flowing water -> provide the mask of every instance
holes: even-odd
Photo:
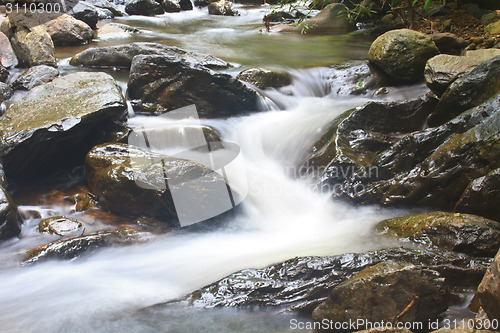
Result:
[[[311,36],[266,34],[258,31],[265,8],[247,9],[240,7],[241,17],[210,17],[202,10],[165,15],[154,18],[133,17],[119,20],[147,32],[133,37],[117,36],[97,41],[93,45],[108,45],[140,40],[157,41],[191,50],[208,52],[242,66],[259,65],[287,66],[296,79],[286,95],[276,90],[265,91],[267,111],[223,120],[203,120],[204,124],[213,126],[220,132],[224,141],[233,142],[240,146],[245,168],[243,176],[249,189],[242,211],[224,226],[201,232],[179,230],[159,236],[149,242],[131,246],[103,249],[91,256],[73,261],[51,261],[29,266],[18,265],[25,250],[54,239],[35,232],[41,217],[57,215],[79,217],[70,204],[40,205],[25,200],[19,208],[25,219],[21,237],[0,244],[0,320],[1,332],[86,332],[91,331],[114,332],[285,332],[290,330],[289,320],[295,315],[277,313],[271,310],[196,309],[177,304],[160,310],[143,310],[148,306],[178,298],[240,269],[262,267],[297,256],[316,255],[330,255],[370,250],[384,245],[370,241],[371,228],[376,222],[405,212],[374,207],[355,207],[331,201],[329,195],[314,192],[308,180],[291,177],[293,167],[329,123],[343,111],[368,101],[363,97],[340,97],[329,94],[328,82],[319,75],[322,69],[310,67],[335,63],[345,59],[363,58],[367,50],[366,43],[355,36]],[[423,91],[422,87],[402,88],[386,98],[391,99],[409,98]],[[132,126],[156,126],[162,121],[151,117],[136,116],[128,120]],[[75,71],[69,66],[67,57],[76,52],[75,48],[59,49],[61,72]],[[112,72],[123,87],[126,77],[123,72]]]

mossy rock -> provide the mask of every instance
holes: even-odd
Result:
[[[423,79],[424,68],[427,60],[440,53],[438,49],[430,37],[421,33],[407,29],[400,29],[398,30],[392,30],[378,37],[371,45],[368,55],[368,60],[396,80],[408,82],[415,82]]]
[[[377,224],[376,229],[380,232],[387,235],[401,239],[407,239],[412,241],[436,246],[443,249],[455,251],[477,256],[493,256],[497,251],[500,246],[500,223],[474,215],[459,213],[433,212],[407,216],[385,220]]]
[[[258,68],[252,68],[246,70],[239,73],[237,77],[238,79],[252,84],[259,88],[278,88],[292,84],[292,76],[287,72],[283,70],[270,69]]]

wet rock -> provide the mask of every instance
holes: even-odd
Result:
[[[6,82],[10,74],[8,68],[7,70],[4,66],[0,65],[0,82]]]
[[[404,240],[409,240],[415,242],[426,244],[431,244],[442,249],[464,253],[475,256],[494,256],[500,246],[500,223],[474,215],[457,213],[433,212],[401,217],[385,220],[377,224],[376,229],[381,233]]]
[[[179,3],[180,6],[182,10],[193,10],[193,5],[191,1],[192,0],[180,0]]]
[[[103,73],[84,73],[80,72],[70,74],[34,88],[21,100],[10,105],[3,117],[0,118],[0,155],[3,159],[5,171],[8,176],[25,179],[33,176],[55,171],[66,163],[83,162],[83,158],[93,145],[103,142],[108,130],[114,123],[122,120],[126,115],[126,108],[125,101],[118,86],[112,77]]]
[[[45,27],[53,41],[54,45],[58,46],[65,45],[80,45],[89,43],[92,39],[94,34],[90,26],[84,22],[76,19],[68,14],[60,15],[56,14],[53,19],[45,23]]]
[[[292,259],[260,269],[246,269],[232,274],[216,282],[187,295],[184,299],[196,307],[212,308],[217,307],[277,307],[284,310],[298,311],[310,313],[327,298],[333,288],[362,270],[378,263],[397,260],[411,263],[422,269],[439,271],[445,278],[450,285],[461,284],[472,285],[481,279],[490,261],[486,259],[478,258],[473,259],[463,254],[445,253],[432,250],[413,250],[399,248],[379,250],[360,254],[346,254],[329,257],[302,257]],[[409,300],[391,320],[405,308],[411,302],[411,292]]]
[[[450,296],[443,277],[435,270],[423,269],[407,263],[393,262],[384,262],[365,269],[346,281],[334,287],[327,299],[313,311],[312,316],[314,320],[319,321],[326,319],[336,322],[349,322],[362,318],[369,322],[391,322],[396,318],[401,322],[416,322],[427,323],[430,319],[435,319],[448,308]],[[398,317],[409,305],[410,309],[403,316]]]
[[[10,40],[13,49],[19,61],[20,65],[28,67],[39,65],[57,66],[53,41],[43,25],[46,21],[45,16],[37,16],[37,14],[12,13],[1,22],[1,30]]]
[[[238,11],[234,10],[232,7],[232,2],[224,0],[222,0],[215,2],[211,2],[208,6],[208,11],[210,15],[234,16],[238,15]]]
[[[500,92],[500,55],[486,61],[479,65],[466,75],[452,83],[441,98],[434,112],[429,119],[429,126],[435,126],[440,125],[469,109],[479,105]]]
[[[140,112],[155,113],[161,113],[190,105],[195,104],[199,113],[204,116],[209,117],[231,116],[257,110],[258,96],[255,92],[236,79],[227,74],[220,74],[202,66],[192,64],[176,57],[153,55],[141,55],[133,58],[128,85],[129,96],[135,109]]]
[[[154,0],[128,0],[125,6],[125,10],[127,14],[134,15],[153,16],[163,14],[164,12],[159,2],[157,2]]]
[[[500,213],[498,209],[498,204],[500,201],[500,169],[497,169],[490,172],[486,175],[478,178],[474,180],[470,183],[457,203],[455,207],[456,211],[480,215],[500,222]]]
[[[438,49],[430,37],[421,33],[412,30],[404,29],[390,31],[378,37],[371,45],[368,56],[368,60],[372,63],[377,66],[394,79],[409,82],[415,82],[422,79],[425,65],[427,60],[440,53]]]
[[[0,170],[0,240],[11,238],[16,236],[20,233],[21,229],[21,220],[18,213],[17,208],[12,198],[6,188],[5,179],[3,172],[3,170]]]
[[[178,1],[170,0],[164,0],[162,3],[162,7],[165,11],[166,12],[170,13],[173,12],[179,12],[181,11],[181,7]]]
[[[135,34],[141,34],[145,31],[123,24],[115,23],[108,23],[101,26],[98,31],[98,37],[102,39],[111,38],[124,38],[131,37]]]
[[[238,79],[252,84],[259,88],[277,88],[289,85],[292,83],[292,76],[288,72],[281,70],[274,70],[259,68],[253,68],[240,72],[237,77]]]
[[[227,186],[222,176],[210,169],[196,162],[154,153],[150,151],[124,144],[105,144],[94,147],[87,156],[86,163],[87,182],[92,193],[96,196],[103,207],[117,214],[136,217],[148,217],[162,220],[174,226],[178,225],[178,214],[171,193],[173,191],[191,191],[188,193],[197,193],[190,196],[190,204],[197,207],[202,207],[210,217],[210,210],[221,207],[220,203],[228,199],[217,195],[217,186]]]
[[[21,89],[30,90],[36,86],[46,83],[50,82],[59,76],[59,71],[52,67],[44,65],[38,65],[30,68],[22,73],[12,84],[13,89]]]
[[[292,23],[294,18],[296,17],[292,15],[288,12],[282,11],[278,11],[265,15],[263,19],[264,21],[268,20],[270,22],[281,22],[286,21],[286,23]]]
[[[121,1],[111,1],[111,2],[107,0],[92,0],[91,3],[97,8],[102,10],[106,10],[112,13],[113,16],[117,17],[126,16],[127,14],[122,11],[123,7],[117,5],[121,5],[125,4],[125,1],[119,0]]]
[[[28,258],[23,263],[31,264],[48,260],[60,259],[71,260],[81,257],[83,255],[89,255],[94,253],[101,248],[115,246],[125,246],[147,241],[153,237],[151,233],[139,231],[133,228],[122,228],[116,231],[104,231],[94,234],[87,235],[66,239],[61,239],[35,248],[27,251]]]
[[[441,54],[446,54],[459,55],[461,50],[466,46],[461,42],[457,36],[451,33],[435,33],[430,36],[439,50]]]
[[[80,1],[71,9],[70,13],[74,18],[79,20],[87,24],[93,30],[97,29],[97,23],[99,19],[99,10],[95,6],[90,3],[84,1]]]
[[[0,65],[6,68],[16,67],[18,63],[18,60],[12,47],[8,37],[2,32],[0,32]]]
[[[356,30],[356,25],[343,18],[342,13],[346,9],[342,4],[334,3],[325,7],[315,16],[309,19],[305,20],[303,25],[279,25],[273,28],[282,32],[300,32],[304,31],[308,34],[341,34]],[[309,28],[304,29],[304,25]]]
[[[194,52],[185,51],[179,48],[153,43],[134,43],[127,45],[106,47],[94,48],[90,48],[77,54],[71,59],[70,64],[74,66],[105,67],[115,67],[130,68],[133,58],[138,55],[160,55],[176,57],[191,63],[200,65],[211,68],[227,68],[228,64],[224,61],[213,56]]]
[[[492,262],[478,288],[478,293],[481,305],[484,310],[487,314],[490,320],[500,320],[500,251],[499,251]]]
[[[337,182],[348,175],[332,175],[333,171],[338,171],[346,168],[345,163],[353,163],[363,166],[368,166],[378,154],[400,140],[403,134],[419,130],[423,127],[428,116],[434,108],[436,101],[427,98],[401,102],[370,102],[361,107],[348,111],[333,121],[324,134],[313,146],[310,157],[305,164],[316,169],[325,167],[329,165],[331,170],[327,170],[323,176]]]
[[[486,61],[500,54],[500,50],[492,50],[488,52],[483,52],[483,50],[477,50],[475,51],[469,51],[465,56],[439,55],[432,58],[426,63],[424,74],[426,84],[436,95],[441,96],[452,83],[458,78],[469,72],[485,61]]]
[[[64,236],[74,234],[80,230],[82,226],[81,223],[62,216],[57,216],[55,217],[47,218],[42,220],[39,224],[38,229],[40,232],[45,233],[54,234],[60,236]]]
[[[13,92],[12,88],[8,85],[2,82],[0,82],[0,103],[2,103],[7,100],[8,100],[12,97],[13,93]]]

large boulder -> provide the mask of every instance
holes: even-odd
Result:
[[[238,80],[227,74],[219,74],[203,66],[191,64],[176,57],[155,55],[141,55],[133,58],[128,85],[128,92],[133,105],[138,112],[161,113],[194,104],[200,114],[208,117],[229,116],[236,115],[257,110],[258,95]]]
[[[19,89],[30,90],[36,86],[46,83],[50,82],[59,76],[59,71],[55,68],[49,66],[43,65],[39,65],[30,68],[23,72],[12,84],[13,89]]]
[[[478,293],[481,305],[484,310],[487,314],[490,320],[500,320],[500,251],[499,251],[492,262],[478,288]]]
[[[338,3],[334,3],[326,6],[315,16],[304,21],[303,24],[295,25],[277,25],[274,29],[284,32],[304,32],[308,34],[340,34],[350,32],[355,30],[356,26],[354,22],[350,22],[346,20],[342,13],[345,9],[343,5]]]
[[[445,253],[433,250],[413,250],[401,248],[377,250],[365,253],[348,254],[326,257],[303,257],[295,258],[260,269],[245,269],[230,275],[214,283],[204,287],[186,296],[185,300],[190,304],[196,307],[212,308],[217,307],[274,307],[287,311],[299,311],[303,313],[310,313],[327,298],[332,289],[364,269],[373,265],[389,261],[403,261],[411,263],[425,270],[435,270],[442,274],[452,286],[458,285],[467,286],[477,285],[491,261],[483,258],[471,258],[463,254],[451,253]],[[407,303],[405,303],[398,313],[403,311],[404,307],[408,305],[411,300],[411,292]]]
[[[423,79],[424,68],[427,60],[440,53],[432,39],[426,35],[409,29],[399,29],[390,31],[378,37],[372,44],[369,51],[368,56],[369,61],[377,66],[394,79],[407,82],[415,82]]]
[[[12,198],[7,190],[5,182],[5,178],[2,170],[0,170],[0,240],[2,240],[17,236],[21,230],[21,222],[17,208]]]
[[[237,75],[238,79],[252,84],[261,89],[266,88],[278,88],[292,84],[292,76],[288,72],[281,70],[273,70],[261,68],[252,68],[243,71]]]
[[[128,0],[125,6],[125,10],[127,14],[134,15],[153,16],[163,14],[164,12],[160,3],[153,0]]]
[[[446,54],[438,55],[428,60],[425,67],[424,74],[426,84],[436,95],[441,96],[452,83],[458,78],[469,72],[483,62],[488,60],[500,54],[500,50],[477,50],[475,51],[470,51],[464,56],[444,55]]]
[[[154,153],[148,150],[125,144],[105,144],[94,147],[88,154],[85,163],[89,189],[96,196],[103,207],[117,214],[126,216],[155,218],[164,221],[173,226],[178,226],[182,219],[190,218],[185,210],[180,210],[178,204],[185,204],[198,209],[194,215],[202,210],[204,216],[211,217],[217,216],[210,213],[227,205],[227,197],[221,196],[217,190],[223,188],[227,193],[227,187],[223,177],[211,169],[197,162]],[[174,200],[174,195],[184,193],[184,200],[190,201],[181,203]]]
[[[457,203],[454,210],[458,211],[475,214],[487,217],[500,222],[500,212],[497,206],[500,201],[500,169],[496,169],[483,176],[475,179],[469,184]]]
[[[238,11],[234,10],[232,6],[232,2],[224,0],[222,0],[215,2],[211,2],[208,6],[208,12],[210,15],[214,15],[233,16],[238,15]]]
[[[385,220],[377,224],[376,229],[384,234],[404,240],[410,240],[417,243],[430,244],[446,250],[454,251],[464,253],[475,256],[494,256],[500,247],[500,223],[474,215],[456,213],[434,212],[401,217]]]
[[[140,42],[126,45],[95,48],[89,48],[77,54],[71,59],[70,64],[74,66],[103,67],[115,67],[130,68],[133,58],[138,55],[160,55],[176,57],[191,63],[200,65],[211,68],[227,68],[228,64],[224,61],[213,56],[194,52],[186,51],[175,47],[152,43],[144,43]]]
[[[18,60],[12,47],[8,37],[2,32],[0,32],[0,65],[6,68],[9,68],[17,66],[18,62]]]
[[[39,14],[27,13],[11,13],[8,17],[3,20],[1,24],[1,31],[10,39],[12,47],[19,61],[20,65],[28,67],[39,65],[47,65],[56,67],[57,63],[55,55],[54,45],[52,39],[46,30],[43,24],[47,22],[46,16],[36,16]]]
[[[437,271],[420,268],[410,264],[395,262],[384,262],[365,269],[348,280],[334,287],[327,299],[313,311],[312,318],[317,321],[328,320],[335,322],[355,322],[360,318],[372,323],[391,322],[397,318],[398,322],[419,322],[426,325],[430,319],[435,319],[449,307],[449,294],[444,279]],[[360,325],[357,329],[367,328]]]
[[[466,75],[454,82],[446,91],[441,98],[433,113],[429,119],[429,126],[437,126],[442,124],[469,109],[479,105],[500,92],[500,55],[483,62]]]
[[[34,88],[21,100],[10,105],[5,114],[0,120],[0,155],[3,160],[5,171],[8,176],[25,179],[30,176],[54,171],[66,163],[82,162],[85,155],[93,145],[103,142],[110,127],[126,117],[126,104],[119,87],[111,76],[103,73],[86,73],[80,72],[70,74]]]
[[[57,14],[52,19],[47,21],[44,25],[55,46],[66,45],[78,45],[90,43],[94,35],[91,27],[86,23],[66,14],[61,15]]]

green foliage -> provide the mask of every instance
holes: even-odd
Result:
[[[376,11],[364,5],[364,1],[363,3],[355,4],[351,1],[351,4],[355,5],[352,9],[348,6],[343,3],[342,2],[343,8],[339,13],[340,14],[350,22],[356,22],[361,19],[368,17],[371,17],[374,13],[375,15]]]

